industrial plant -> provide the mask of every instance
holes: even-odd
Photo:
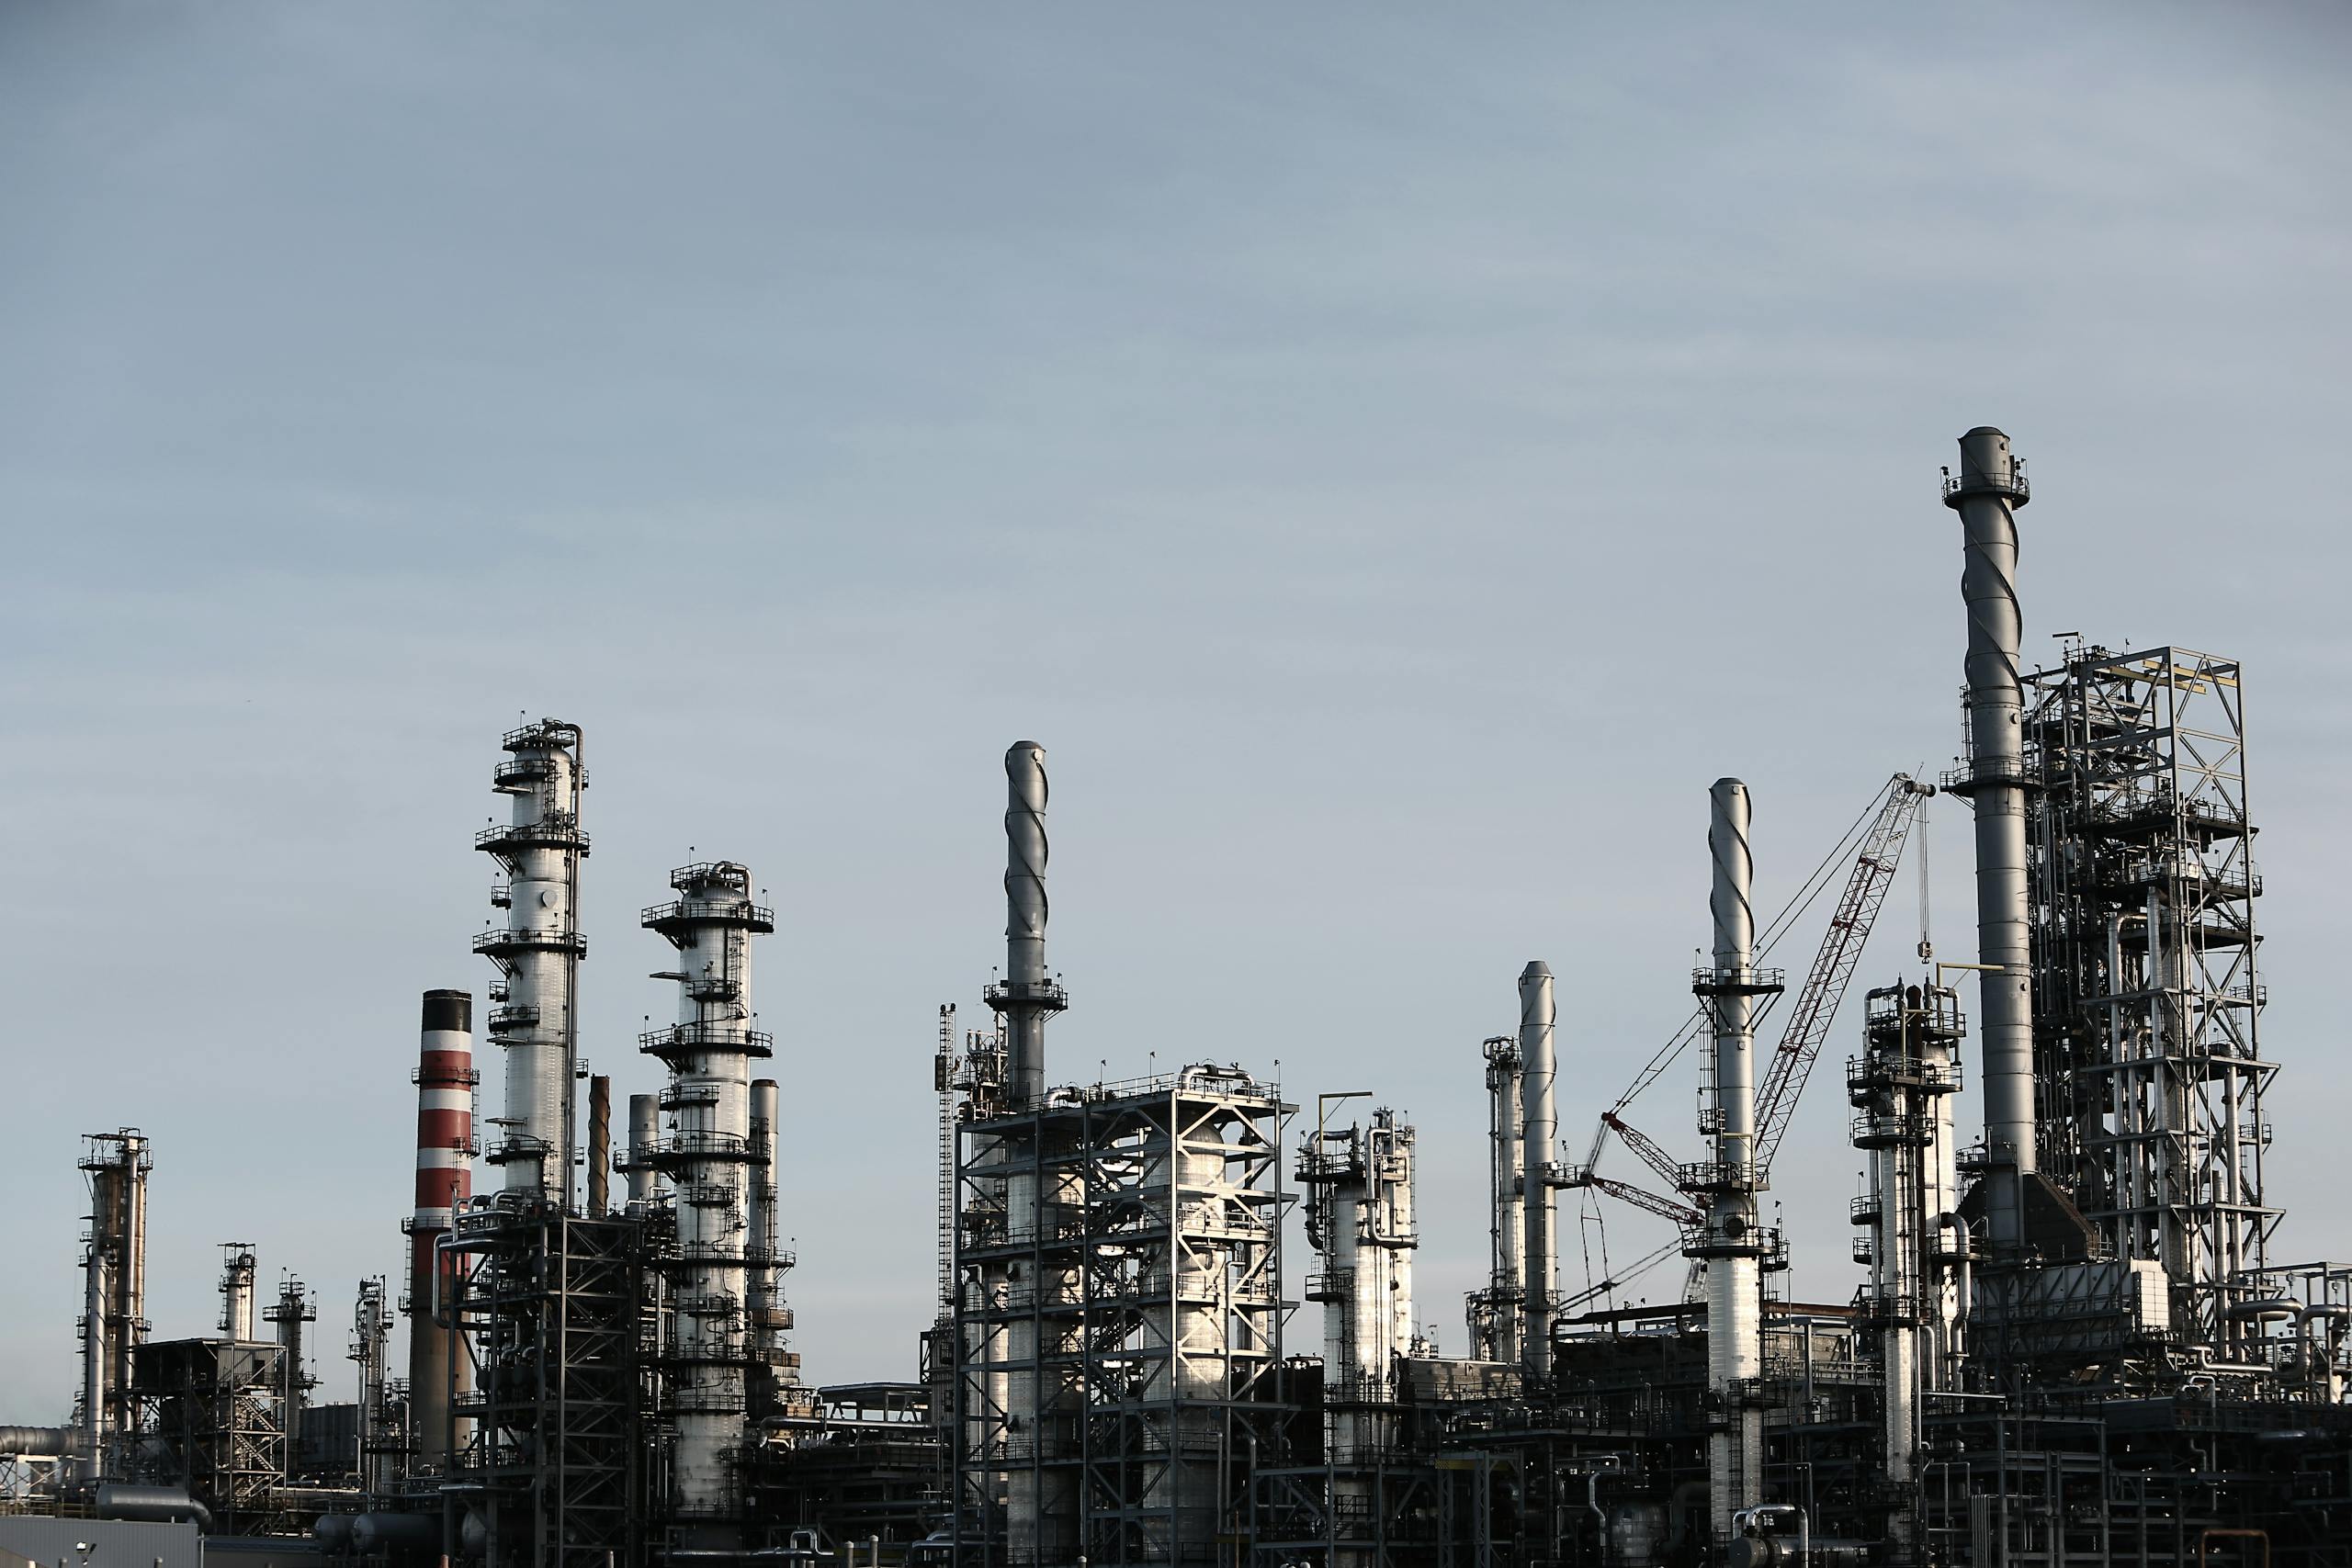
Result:
[[[1517,1006],[1516,1033],[1462,1032],[1459,1092],[1488,1111],[1484,1147],[1431,1150],[1371,1081],[1292,1087],[1235,1064],[1072,1083],[1048,1043],[1072,996],[1049,961],[1046,753],[1024,739],[1005,753],[1006,944],[981,1015],[913,998],[900,1086],[937,1097],[937,1206],[880,1241],[936,1269],[936,1314],[897,1382],[828,1384],[805,1375],[789,1303],[794,1168],[778,1127],[792,1073],[755,1011],[753,948],[775,925],[745,863],[702,859],[648,892],[637,941],[676,987],[675,1018],[639,1033],[647,1092],[624,1095],[582,1066],[581,886],[590,854],[582,728],[546,718],[503,735],[490,783],[510,806],[472,844],[497,867],[480,989],[423,989],[413,1067],[416,1164],[401,1269],[329,1303],[292,1274],[266,1300],[254,1247],[224,1245],[216,1332],[160,1337],[146,1317],[149,1193],[173,1156],[134,1127],[91,1134],[76,1152],[89,1193],[77,1395],[54,1427],[0,1428],[0,1557],[110,1564],[339,1562],[543,1568],[713,1568],[764,1563],[984,1568],[2308,1568],[2352,1563],[2352,1266],[2301,1259],[2263,1177],[2274,1062],[2265,1057],[2240,666],[2177,645],[2120,650],[2075,638],[2045,668],[2022,660],[2018,527],[2031,491],[2007,434],[1974,428],[1940,488],[1962,555],[1964,722],[1956,766],[1930,779],[1894,772],[1785,909],[1758,908],[1755,862],[1797,869],[1814,856],[1757,837],[1747,784],[1690,780],[1689,886],[1706,885],[1711,944],[1690,972],[1687,1022],[1613,1100],[1562,1075],[1567,954],[1495,953],[1495,1004]],[[1852,1163],[1850,1296],[1790,1300],[1790,1247],[1766,1196],[1792,1114],[1806,1090],[1848,1100]],[[1925,801],[1954,795],[1973,817],[1976,945],[1965,963],[1909,954],[1849,996]],[[1464,1303],[1466,1355],[1440,1354],[1413,1280],[1423,1224],[1487,1232],[1490,1276]],[[1561,1207],[1589,1201],[1671,1221],[1675,1240],[1578,1291],[1564,1287]],[[1487,1213],[1424,1213],[1415,1177],[1423,1157],[1487,1165]],[[1697,1099],[1697,1125],[1662,1128],[1635,1097],[1657,1083]],[[356,1400],[319,1399],[317,1363],[347,1353]],[[381,1042],[388,1094],[410,1046]]]

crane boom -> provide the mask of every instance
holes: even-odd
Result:
[[[1679,1184],[1681,1174],[1680,1167],[1663,1147],[1648,1135],[1625,1122],[1613,1111],[1606,1111],[1600,1119],[1606,1128],[1616,1133],[1621,1141],[1671,1186]]]
[[[1826,1040],[1897,868],[1907,834],[1921,803],[1934,789],[1898,773],[1888,781],[1872,824],[1862,840],[1846,887],[1755,1100],[1756,1143],[1752,1160],[1759,1179],[1767,1175],[1821,1046]]]
[[[1685,1226],[1702,1224],[1705,1216],[1695,1207],[1653,1193],[1631,1184],[1594,1175],[1588,1169],[1574,1174],[1566,1184],[1577,1187],[1587,1187],[1601,1191],[1636,1207]]]

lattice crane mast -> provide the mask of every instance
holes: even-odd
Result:
[[[1908,832],[1922,802],[1935,791],[1903,773],[1893,774],[1870,813],[1870,826],[1860,834],[1848,881],[1756,1097],[1754,1168],[1759,1179],[1766,1177],[1892,884]],[[1603,1113],[1587,1164],[1576,1171],[1571,1184],[1597,1189],[1681,1224],[1697,1223],[1697,1209],[1597,1175],[1594,1168],[1610,1132],[1670,1185],[1682,1190],[1682,1169],[1660,1145],[1617,1114],[1649,1085],[1697,1034],[1704,1013],[1695,1015],[1656,1055],[1614,1108]]]

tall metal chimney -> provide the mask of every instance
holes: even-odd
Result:
[[[1713,966],[1697,972],[1693,983],[1712,1022],[1714,1158],[1690,1188],[1708,1194],[1707,1218],[1685,1253],[1705,1262],[1709,1398],[1724,1413],[1708,1438],[1711,1524],[1718,1543],[1733,1538],[1733,1514],[1762,1501],[1763,1416],[1750,1392],[1762,1371],[1760,1272],[1767,1237],[1758,1224],[1755,1168],[1753,1008],[1755,996],[1778,989],[1777,976],[1760,976],[1753,964],[1754,925],[1751,898],[1750,803],[1746,784],[1737,779],[1718,780],[1710,791],[1711,911],[1713,932]]]
[[[1554,1192],[1560,1176],[1555,1152],[1557,1136],[1555,1039],[1556,1012],[1553,973],[1544,963],[1532,960],[1520,976],[1521,1132],[1524,1236],[1521,1354],[1525,1374],[1531,1385],[1548,1382],[1551,1371],[1550,1322],[1555,1299],[1556,1223]]]
[[[462,990],[438,989],[423,993],[419,1063],[413,1077],[418,1088],[413,1213],[404,1226],[411,1239],[408,1283],[410,1422],[419,1469],[439,1471],[447,1465],[451,1435],[449,1417],[453,1371],[459,1389],[470,1386],[466,1357],[453,1355],[452,1282],[438,1245],[452,1227],[454,1212],[471,1196],[474,1097],[480,1075],[472,1066],[472,996]]]
[[[2036,1169],[2028,910],[2027,844],[2020,668],[2021,617],[2015,587],[2018,546],[2014,510],[2030,500],[2023,467],[2002,431],[1983,425],[1960,437],[1960,475],[1946,479],[1943,501],[1961,515],[1964,533],[1962,590],[1970,635],[1966,659],[1968,765],[1950,789],[1973,797],[1976,835],[1979,963],[1992,967],[1979,976],[1988,1168],[1984,1188],[1988,1240],[1996,1251],[2017,1248],[2023,1242],[2022,1179]]]
[[[586,1186],[587,1190],[587,1213],[592,1217],[603,1218],[609,1209],[609,1181],[611,1167],[610,1077],[601,1075],[591,1076]]]
[[[1033,741],[1020,741],[1007,750],[1008,807],[1005,818],[1008,858],[1004,881],[1008,908],[1006,978],[987,993],[989,1004],[1005,1016],[1007,1023],[1006,1101],[1009,1110],[1027,1110],[1043,1101],[1046,1080],[1044,1037],[1046,1021],[1067,1007],[1067,993],[1048,976],[1045,941],[1049,911],[1045,878],[1049,851],[1045,821],[1048,792],[1044,749]]]

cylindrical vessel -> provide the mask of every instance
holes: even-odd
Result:
[[[1489,1105],[1490,1182],[1490,1277],[1488,1290],[1475,1325],[1484,1338],[1473,1347],[1473,1356],[1507,1364],[1520,1360],[1519,1316],[1525,1283],[1525,1148],[1520,1134],[1522,1059],[1517,1040],[1498,1036],[1484,1043]]]
[[[577,970],[587,946],[579,921],[580,866],[590,844],[581,827],[581,797],[586,784],[580,727],[545,718],[501,738],[508,757],[494,771],[493,787],[512,799],[511,821],[479,832],[476,846],[496,857],[507,875],[492,898],[509,911],[505,928],[482,932],[472,944],[503,971],[487,1023],[504,1057],[504,1094],[501,1134],[486,1156],[503,1169],[503,1187],[569,1203],[574,1136],[572,1078],[577,1052]]]
[[[753,901],[752,874],[741,863],[718,861],[683,867],[669,879],[677,897],[644,910],[643,924],[666,937],[680,953],[678,1021],[643,1036],[642,1049],[666,1062],[672,1076],[660,1101],[672,1128],[652,1153],[674,1189],[677,1248],[675,1309],[670,1340],[662,1347],[664,1414],[676,1433],[671,1463],[673,1508],[694,1525],[697,1549],[726,1550],[740,1544],[742,1495],[738,1472],[749,1435],[749,1371],[754,1361],[752,1270],[771,1267],[752,1229],[758,1158],[752,1123],[750,1061],[772,1054],[770,1037],[753,1028],[750,938],[774,931],[772,913]]]
[[[747,1190],[748,1229],[752,1247],[747,1267],[748,1325],[754,1361],[763,1367],[773,1367],[786,1321],[781,1306],[780,1280],[782,1269],[781,1230],[777,1179],[780,1093],[776,1080],[759,1077],[750,1085],[750,1119],[752,1156]]]
[[[1524,1269],[1521,1344],[1524,1373],[1532,1385],[1547,1382],[1551,1373],[1551,1322],[1556,1293],[1556,1223],[1554,1201],[1555,1151],[1557,1136],[1555,980],[1547,964],[1535,960],[1526,965],[1520,978],[1521,1128]]]
[[[611,1078],[602,1076],[591,1076],[587,1175],[587,1211],[592,1217],[604,1217],[609,1207],[609,1179],[611,1156],[610,1100]]]
[[[1059,988],[1049,982],[1045,939],[1050,911],[1044,880],[1050,851],[1044,820],[1049,795],[1042,746],[1024,740],[1007,750],[1008,806],[1005,819],[1009,856],[1004,882],[1008,906],[1006,978],[991,1000],[1005,1016],[1007,1024],[1006,1096],[1012,1109],[1026,1109],[1041,1100],[1045,1088],[1044,1031],[1046,1019],[1060,1010]]]
[[[224,1337],[236,1342],[252,1342],[255,1336],[256,1314],[255,1301],[257,1261],[249,1243],[234,1242],[223,1246],[223,1271],[220,1288],[223,1303],[220,1326]]]
[[[1973,429],[1960,439],[1960,476],[1946,488],[1945,502],[1959,513],[1963,527],[1962,592],[1969,627],[1966,662],[1969,763],[1962,787],[1973,796],[1976,840],[1979,963],[1992,967],[1981,975],[1981,1036],[1988,1165],[1986,1219],[1989,1241],[1998,1250],[2022,1246],[2022,1178],[2036,1169],[2021,677],[2021,616],[2016,589],[2018,546],[2015,512],[2030,498],[2021,469],[2005,434],[1990,426]]]
[[[451,1228],[454,1211],[470,1196],[474,1091],[479,1076],[472,1065],[472,997],[462,990],[438,989],[424,992],[422,999],[413,1213],[406,1227],[410,1234],[409,1308],[409,1371],[411,1438],[420,1470],[439,1471],[447,1466],[451,1441],[451,1396],[469,1384],[465,1357],[454,1355],[451,1311],[455,1291],[439,1244]]]
[[[652,1095],[630,1095],[628,1101],[628,1122],[627,1194],[631,1205],[645,1203],[654,1195],[657,1170],[652,1161],[660,1139],[660,1121],[657,1097]]]
[[[1710,1393],[1727,1412],[1709,1436],[1710,1495],[1713,1528],[1719,1541],[1731,1539],[1733,1513],[1759,1501],[1762,1483],[1762,1413],[1745,1393],[1761,1374],[1760,1242],[1754,1194],[1754,1128],[1753,1001],[1760,987],[1753,964],[1749,794],[1741,780],[1717,780],[1710,793],[1711,915],[1713,931],[1713,970],[1698,986],[1711,1012],[1716,1132],[1711,1200],[1700,1246],[1705,1260]]]

